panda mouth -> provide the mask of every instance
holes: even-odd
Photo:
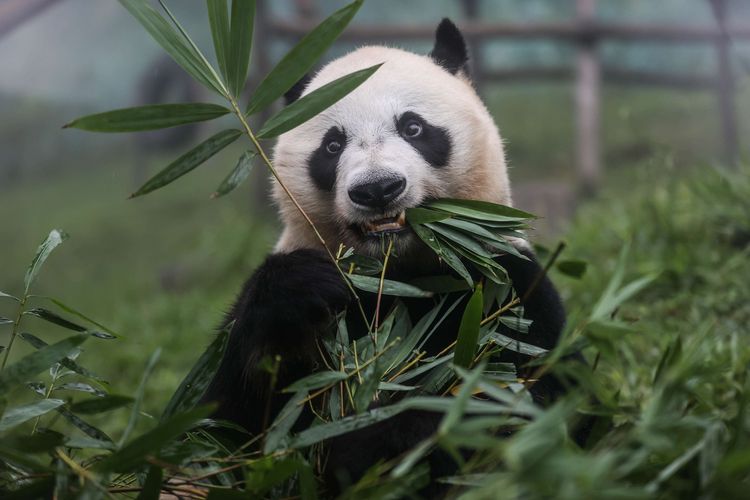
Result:
[[[372,220],[361,224],[360,228],[365,235],[376,235],[401,232],[406,228],[406,221],[405,210],[394,216]]]

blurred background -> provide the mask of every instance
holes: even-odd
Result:
[[[149,196],[127,201],[129,193],[173,158],[222,125],[214,123],[153,133],[107,135],[60,129],[65,122],[84,114],[148,103],[210,101],[216,99],[181,72],[118,3],[86,0],[5,0],[0,3],[0,290],[21,293],[24,271],[39,244],[52,228],[62,228],[72,236],[48,261],[35,292],[52,295],[81,310],[125,336],[115,344],[89,343],[89,365],[120,378],[113,387],[132,388],[149,353],[159,346],[164,348],[161,365],[149,389],[151,407],[160,407],[211,338],[211,332],[244,279],[272,247],[279,226],[268,200],[266,172],[258,164],[249,181],[223,199],[208,199],[245,147],[240,140],[191,174]],[[369,0],[326,60],[362,44],[376,42],[428,53],[439,19],[449,16],[462,28],[471,46],[474,80],[506,140],[516,205],[542,216],[534,238],[548,246],[567,238],[575,251],[594,260],[615,254],[624,240],[648,223],[643,235],[662,235],[676,209],[674,180],[692,179],[718,165],[732,172],[747,157],[750,128],[750,1],[741,0]],[[317,22],[347,2],[328,0],[259,0],[250,80],[258,82],[286,50]],[[213,57],[204,2],[170,2],[174,12],[208,56]],[[671,240],[665,240],[663,266],[677,258]],[[562,287],[572,298],[587,291],[560,278]],[[30,319],[28,329],[56,331]],[[692,206],[702,206],[683,196],[680,200]]]

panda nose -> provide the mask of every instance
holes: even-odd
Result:
[[[351,200],[356,204],[374,208],[384,208],[404,191],[406,186],[406,179],[402,177],[389,177],[373,182],[365,183],[357,185],[349,189],[348,193]]]

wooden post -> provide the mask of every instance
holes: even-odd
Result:
[[[600,142],[600,100],[601,70],[597,52],[597,39],[593,36],[581,37],[576,58],[576,85],[575,94],[577,137],[577,153],[578,171],[580,187],[584,194],[593,194],[599,185],[601,177]],[[587,32],[596,17],[596,0],[576,0],[576,8],[577,20],[582,31]]]
[[[710,0],[721,35],[716,41],[718,78],[716,88],[720,113],[721,129],[724,147],[724,161],[731,166],[737,166],[739,159],[739,140],[737,119],[735,105],[735,88],[732,70],[730,48],[731,40],[727,30],[727,0]]]

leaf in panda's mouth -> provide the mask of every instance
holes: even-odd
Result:
[[[406,216],[404,210],[402,212],[392,217],[390,217],[368,221],[360,226],[364,234],[376,234],[400,232],[406,228]]]

